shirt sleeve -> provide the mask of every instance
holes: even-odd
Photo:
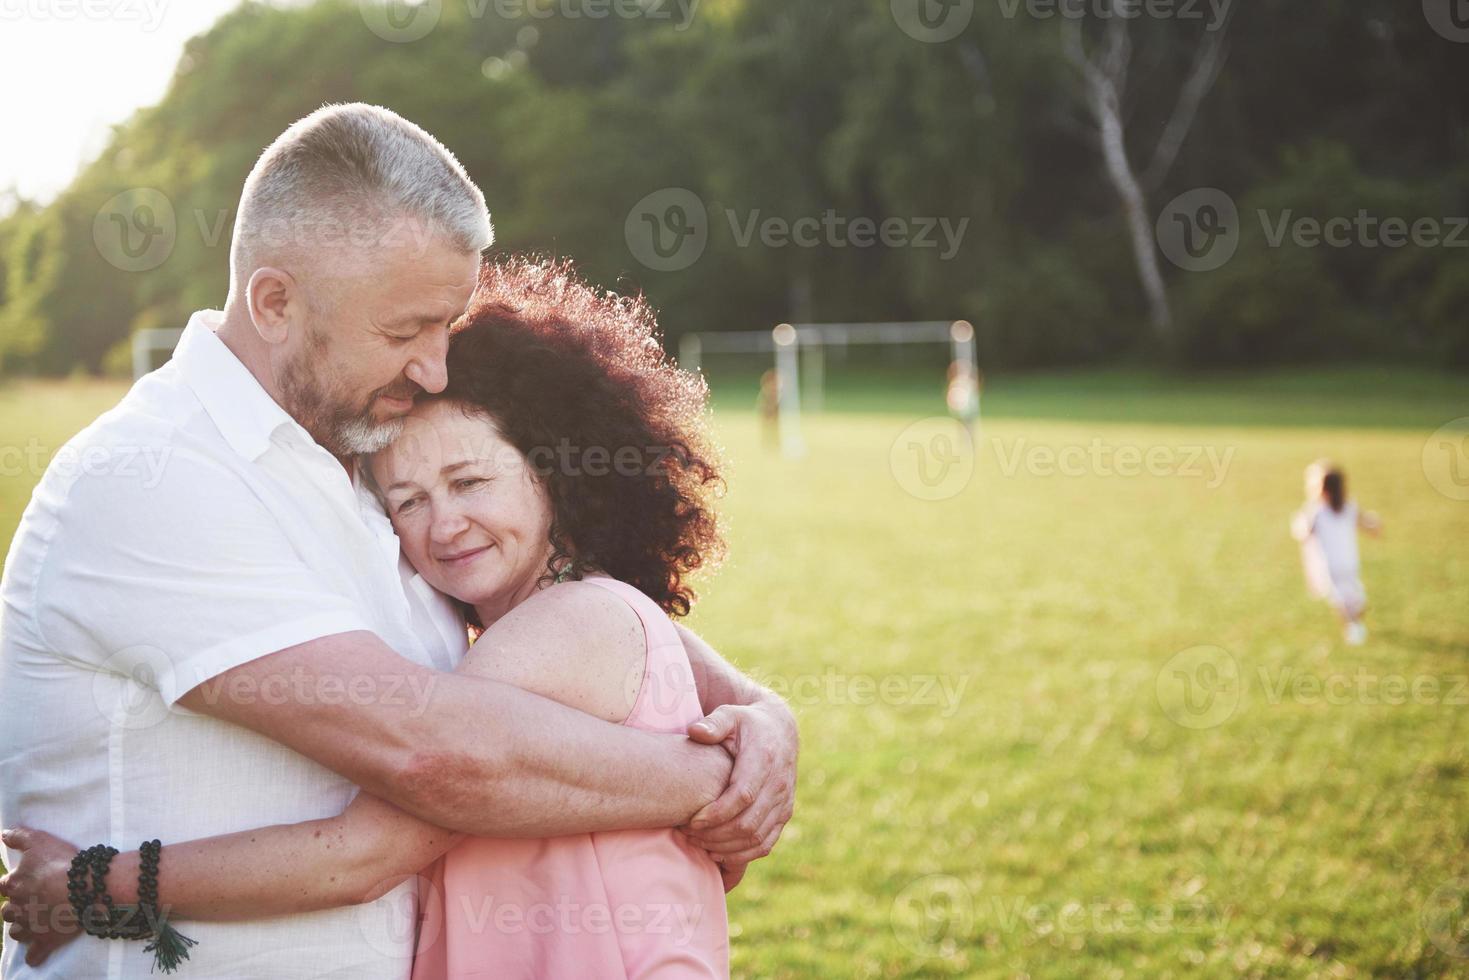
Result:
[[[225,464],[174,445],[156,481],[106,472],[79,475],[69,490],[37,580],[37,624],[45,645],[63,659],[128,676],[155,688],[170,708],[185,693],[206,680],[256,658],[324,636],[372,628],[356,602],[332,588],[305,563],[268,507]]]

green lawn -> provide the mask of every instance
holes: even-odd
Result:
[[[802,719],[804,745],[798,810],[781,846],[730,898],[737,977],[1433,976],[1469,973],[1469,877],[1469,817],[1469,505],[1434,488],[1457,486],[1433,430],[1469,412],[1469,383],[1451,376],[1356,370],[1167,379],[1133,372],[989,378],[978,455],[942,466],[942,423],[911,424],[943,410],[935,393],[892,378],[834,384],[827,403],[840,411],[805,418],[809,458],[787,462],[763,450],[747,386],[715,383],[719,434],[728,451],[730,560],[706,585],[692,624],[741,665],[789,693]],[[1372,637],[1364,647],[1343,647],[1327,609],[1307,599],[1287,519],[1299,502],[1302,466],[1322,454],[1344,462],[1353,494],[1385,519],[1386,537],[1362,543]],[[117,385],[26,385],[0,390],[0,444],[56,443],[117,397]],[[33,476],[0,479],[0,518],[12,529]]]

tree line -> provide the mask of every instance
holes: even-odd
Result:
[[[0,371],[44,374],[125,370],[127,337],[138,328],[182,326],[191,310],[220,305],[227,287],[230,226],[240,187],[259,151],[291,122],[326,102],[369,101],[393,108],[443,139],[487,194],[501,249],[572,256],[595,282],[645,294],[661,309],[665,333],[762,328],[781,322],[971,319],[986,363],[1025,366],[1132,360],[1202,366],[1382,358],[1469,364],[1469,26],[1427,4],[1366,0],[464,0],[405,7],[324,0],[304,7],[246,3],[187,44],[164,99],[132,116],[59,196],[45,203],[11,200],[0,223]]]

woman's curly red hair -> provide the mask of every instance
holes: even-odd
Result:
[[[471,305],[453,327],[447,360],[449,381],[441,396],[491,418],[503,437],[526,457],[551,498],[553,556],[548,577],[568,558],[577,574],[596,569],[639,588],[671,616],[687,615],[696,597],[685,577],[697,568],[717,564],[724,547],[712,501],[724,488],[706,422],[707,384],[670,363],[659,342],[654,312],[643,299],[601,291],[587,284],[568,261],[517,257],[484,264]]]

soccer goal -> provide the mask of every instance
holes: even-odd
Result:
[[[808,452],[801,430],[802,402],[809,411],[821,411],[824,403],[826,349],[857,345],[948,344],[961,382],[975,388],[974,410],[977,414],[978,363],[974,327],[966,320],[949,321],[799,324],[783,323],[768,331],[741,331],[686,334],[681,338],[678,359],[682,369],[699,372],[705,352],[773,353],[775,385],[774,405],[782,454],[791,458],[800,458]]]
[[[133,375],[135,381],[156,368],[161,360],[158,355],[160,351],[165,355],[171,355],[184,331],[180,328],[148,328],[137,331],[132,338],[132,353]]]

